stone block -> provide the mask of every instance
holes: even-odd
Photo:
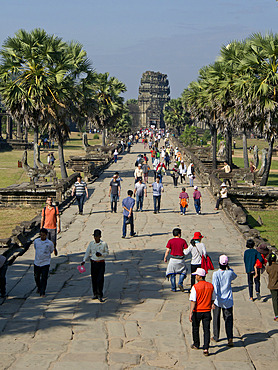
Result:
[[[131,353],[115,352],[110,352],[109,357],[109,362],[119,363],[126,366],[129,365],[136,365],[140,363],[140,358],[142,357],[138,354]]]
[[[106,324],[108,332],[108,337],[110,338],[117,337],[124,338],[125,336],[123,325],[120,322],[116,321],[107,321]]]

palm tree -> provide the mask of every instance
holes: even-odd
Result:
[[[182,98],[177,98],[179,99],[172,99],[165,105],[164,110],[164,119],[167,126],[169,128],[177,130],[179,136],[181,134],[187,123],[188,125],[189,123],[189,115],[184,105]]]

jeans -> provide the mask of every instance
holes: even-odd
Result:
[[[111,212],[113,212],[113,210],[116,214],[117,210],[117,205],[118,195],[116,194],[112,194],[110,195],[111,207]]]
[[[133,213],[131,213],[130,220],[130,235],[133,236],[134,234],[134,224]],[[126,226],[127,228],[126,221],[130,218],[127,216],[123,216],[123,228],[122,232],[123,231],[122,235],[125,237],[126,235]]]
[[[195,283],[195,279],[196,275],[192,275],[192,273],[193,273],[198,269],[196,268],[201,268],[201,264],[199,264],[195,265],[191,264],[191,288]]]
[[[154,212],[158,212],[160,211],[161,195],[157,195],[159,196],[153,196],[154,210]]]
[[[276,289],[274,290],[270,290],[272,298],[273,308],[275,316],[276,317],[278,317],[278,290]]]
[[[156,170],[153,170],[154,180],[155,182],[157,175]]]
[[[208,351],[209,347],[210,337],[210,329],[211,313],[210,311],[208,312],[193,312],[192,319],[192,329],[193,343],[198,349],[200,346],[200,339],[199,332],[200,322],[202,321],[204,336],[204,345],[203,349]]]
[[[193,187],[193,178],[189,177],[189,186],[192,187]]]
[[[118,159],[116,154],[115,156],[114,154],[114,162],[117,163],[117,159]]]
[[[145,194],[141,195],[136,194],[136,200],[137,212],[140,208],[140,211],[142,211],[144,196],[144,195]]]
[[[183,174],[179,174],[180,178],[180,182],[182,185],[183,181],[183,179],[186,184],[186,182],[185,175]]]
[[[223,317],[225,324],[225,329],[227,337],[228,340],[233,338],[233,307],[227,308],[221,308],[215,305],[215,309],[213,311],[213,338],[217,341],[219,340],[220,326],[220,321],[221,309],[223,313]]]
[[[45,293],[47,285],[48,274],[50,266],[51,265],[38,266],[34,264],[34,276],[37,287],[40,294],[41,295],[45,295]]]
[[[200,199],[194,199],[194,204],[196,212],[197,213],[199,214],[201,210],[201,204]]]
[[[92,287],[94,296],[101,298],[103,297],[104,276],[105,270],[105,261],[100,261],[98,262],[91,260],[91,273]]]
[[[254,278],[254,272],[248,273],[247,274],[248,285],[249,291],[249,297],[252,298],[253,298],[253,284],[254,286],[253,278],[254,280],[255,282],[255,289],[256,293],[260,293],[260,269],[257,269],[258,273],[258,275],[255,279]]]
[[[185,214],[186,210],[186,207],[182,207],[180,204],[180,212],[184,214]]]
[[[8,265],[7,260],[2,267],[0,269],[0,290],[1,296],[5,296],[6,294],[6,274]]]
[[[176,291],[176,274],[171,274],[170,277],[171,285],[171,289],[172,291]],[[179,279],[178,285],[182,285],[183,287],[183,282],[186,277],[186,274],[181,273]]]
[[[83,208],[85,200],[85,194],[81,194],[83,195],[76,195],[76,199],[78,204],[79,212],[80,213],[81,213],[83,212]]]

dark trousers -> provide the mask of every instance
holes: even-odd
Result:
[[[45,295],[46,288],[47,286],[47,282],[50,265],[39,266],[35,265],[34,266],[34,276],[37,287],[40,294],[41,295]]]
[[[110,198],[111,204],[111,211],[117,212],[117,203],[118,195],[116,194],[111,194]]]
[[[155,212],[159,212],[160,211],[161,195],[157,196],[153,196],[154,210]]]
[[[81,213],[83,212],[83,208],[85,200],[85,194],[81,194],[83,195],[76,195],[76,199],[78,204],[79,212],[80,213]]]
[[[249,297],[252,298],[253,298],[253,286],[255,281],[255,289],[256,293],[260,293],[260,269],[258,269],[258,275],[255,279],[254,276],[254,272],[248,273],[247,274],[248,285],[249,291]]]
[[[215,305],[215,309],[213,311],[213,336],[216,341],[218,341],[219,337],[220,329],[220,321],[221,309],[223,313],[223,317],[225,324],[225,329],[227,337],[228,340],[233,338],[233,307],[227,308],[221,308]]]
[[[6,261],[3,266],[0,269],[0,290],[1,296],[5,296],[6,294],[6,274],[8,265]]]
[[[142,211],[144,196],[144,194],[142,195],[140,195],[136,194],[136,210],[138,211],[140,209]]]
[[[217,200],[215,208],[219,209],[220,204],[221,204],[223,208],[223,200],[224,198],[219,197]]]
[[[273,308],[275,316],[276,317],[278,317],[278,290],[276,289],[274,290],[270,290],[272,298]]]
[[[195,265],[191,264],[191,289],[192,287],[195,283],[195,275],[192,275],[192,273],[193,273],[198,269],[196,268],[201,268],[201,264]]]
[[[133,236],[134,234],[134,222],[133,213],[131,213],[130,222],[130,235]],[[127,216],[123,216],[123,228],[122,232],[123,231],[122,235],[125,236],[126,236],[126,228],[127,226],[126,221],[130,218]]]
[[[104,276],[105,270],[105,261],[96,262],[96,261],[91,260],[91,271],[92,287],[94,296],[101,298],[103,297]]]
[[[154,182],[156,180],[157,174],[155,170],[153,170],[154,178]]]
[[[178,177],[173,176],[173,180],[174,186],[177,186],[178,182]]]
[[[199,332],[200,322],[202,321],[204,336],[204,345],[203,349],[206,350],[210,349],[209,348],[210,338],[210,329],[211,313],[210,311],[208,312],[193,312],[192,319],[192,329],[193,343],[198,349],[200,346],[200,339]]]
[[[196,212],[196,213],[200,213],[201,208],[201,204],[200,199],[194,199],[194,204]]]

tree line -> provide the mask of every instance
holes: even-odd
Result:
[[[82,45],[77,42],[66,42],[60,37],[48,34],[42,29],[35,29],[30,32],[21,29],[12,37],[8,37],[4,42],[0,51],[0,92],[1,100],[7,111],[16,122],[20,122],[26,127],[34,129],[34,144],[38,144],[39,134],[46,133],[53,139],[57,141],[60,166],[62,178],[66,178],[67,174],[64,157],[64,145],[69,138],[70,131],[69,124],[72,120],[80,128],[91,122],[97,127],[102,129],[102,144],[105,145],[105,130],[112,127],[114,131],[121,131],[123,125],[128,132],[131,123],[127,108],[121,95],[126,91],[126,85],[114,77],[110,77],[108,73],[96,73],[92,66]]]
[[[232,166],[232,134],[238,130],[242,132],[243,142],[244,167],[248,169],[247,133],[251,131],[258,133],[268,141],[268,149],[266,169],[261,182],[262,187],[267,184],[271,163],[274,142],[277,135],[278,111],[278,34],[269,33],[265,35],[256,33],[242,41],[233,41],[228,45],[221,48],[219,56],[214,63],[200,69],[198,79],[190,83],[188,87],[184,90],[181,97],[169,103],[165,108],[165,121],[169,125],[180,130],[188,123],[188,115],[193,121],[206,123],[210,129],[212,137],[213,168],[217,167],[217,135],[220,131],[225,134],[226,146],[226,161]]]

